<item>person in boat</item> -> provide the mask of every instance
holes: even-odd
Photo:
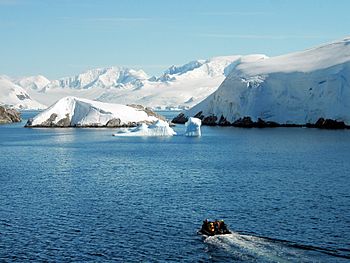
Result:
[[[219,232],[223,234],[227,233],[229,232],[227,228],[227,226],[224,221],[225,220],[220,220],[219,223]]]
[[[208,219],[206,219],[203,221],[202,228],[204,230],[208,230],[208,223],[209,225]]]
[[[215,234],[220,233],[220,221],[216,220],[214,222],[214,230]]]
[[[207,233],[211,235],[223,234],[227,234],[231,232],[228,230],[226,225],[223,220],[208,221],[206,218],[203,222],[202,227],[202,231]]]

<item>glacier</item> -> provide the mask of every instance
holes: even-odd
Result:
[[[246,127],[253,126],[272,126],[315,125],[321,122],[339,122],[350,126],[350,37],[303,51],[275,57],[266,58],[262,60],[250,61],[240,61],[230,73],[216,91],[201,102],[177,117],[172,121],[183,123],[191,116],[200,117],[205,125],[230,125]]]

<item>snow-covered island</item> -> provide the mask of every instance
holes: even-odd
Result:
[[[182,113],[173,120],[174,123],[185,123],[191,115],[200,118],[204,125],[228,125],[245,127],[303,126],[325,128],[345,128],[350,126],[350,38],[341,40],[304,51],[255,61],[240,61],[216,91],[194,107]]]
[[[160,120],[166,120],[162,116],[140,105],[126,105],[106,103],[73,97],[65,97],[56,102],[56,103],[27,122],[26,127],[135,127],[143,123],[150,125],[155,123]]]

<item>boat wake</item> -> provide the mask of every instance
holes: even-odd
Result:
[[[256,236],[245,233],[232,232],[231,234],[212,236],[206,238],[204,242],[208,245],[207,250],[209,257],[214,260],[230,260],[252,262],[330,262],[347,262],[350,258],[350,250],[346,249],[340,251],[336,250],[303,245],[288,241]]]

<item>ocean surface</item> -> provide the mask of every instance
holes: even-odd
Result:
[[[202,138],[191,138],[180,136],[162,138],[112,137],[113,129],[31,129],[23,128],[24,123],[0,126],[0,262],[20,261],[91,262],[259,262],[350,262],[350,130],[330,131],[326,130],[295,128],[254,129],[202,127]],[[204,218],[215,219],[224,219],[233,233],[228,235],[205,238],[197,233]],[[183,125],[178,125],[174,129],[181,134],[185,129]],[[25,119],[36,114],[32,112],[24,112]]]

